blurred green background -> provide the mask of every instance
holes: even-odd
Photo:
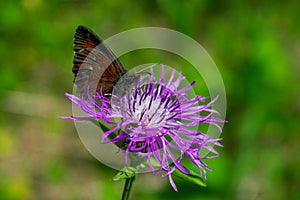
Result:
[[[217,1],[205,0],[177,1],[165,0],[143,1],[134,0],[126,1],[106,0],[102,1],[58,0],[49,1],[41,0],[16,0],[8,1],[0,0],[0,106],[0,199],[67,199],[120,199],[123,183],[116,183],[111,180],[116,171],[103,165],[92,157],[83,146],[75,130],[73,122],[60,120],[57,115],[71,115],[71,103],[64,97],[64,93],[72,91],[73,75],[71,71],[73,56],[72,47],[74,31],[79,24],[89,26],[104,39],[125,30],[139,27],[150,26],[166,27],[186,34],[199,42],[209,53],[216,63],[222,75],[226,89],[228,103],[227,122],[222,135],[224,148],[218,148],[221,157],[206,162],[214,169],[207,176],[208,187],[203,188],[175,179],[179,192],[174,192],[167,179],[150,174],[138,176],[132,195],[132,199],[158,200],[179,199],[193,200],[204,199],[300,199],[299,119],[300,115],[299,77],[300,71],[300,38],[299,1],[274,1],[270,3],[258,1]],[[120,59],[129,67],[147,62],[181,63],[180,59],[170,55],[145,50]],[[193,74],[187,74],[188,78],[193,79]]]

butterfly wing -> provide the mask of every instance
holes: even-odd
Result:
[[[74,54],[73,68],[72,70],[75,75],[74,83],[76,84],[77,88],[77,92],[81,95],[86,95],[87,92],[92,93],[90,94],[100,93],[100,88],[102,88],[102,94],[111,94],[113,90],[115,84],[126,71],[121,63],[113,53],[92,30],[84,26],[78,26],[74,38]],[[89,91],[87,90],[89,87]]]

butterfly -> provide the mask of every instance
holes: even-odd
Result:
[[[102,95],[110,95],[116,87],[116,83],[120,80],[122,82],[117,85],[122,88],[117,88],[117,95],[122,96],[132,83],[137,83],[139,76],[132,74],[125,74],[127,72],[122,64],[119,60],[114,54],[103,42],[92,30],[84,26],[78,26],[75,33],[74,38],[74,55],[73,66],[72,70],[75,75],[74,82],[77,88],[77,92],[82,96],[86,96],[88,92],[93,95],[93,94],[102,93]],[[123,75],[125,78],[120,79]]]

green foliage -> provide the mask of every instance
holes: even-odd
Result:
[[[300,129],[298,124],[300,111],[299,96],[299,43],[300,27],[298,2],[291,0],[284,3],[277,1],[271,3],[256,1],[212,1],[206,0],[174,1],[166,0],[144,1],[114,1],[109,0],[75,1],[15,0],[1,1],[0,12],[0,108],[0,199],[118,199],[121,195],[122,185],[110,180],[116,172],[98,162],[85,150],[76,133],[72,122],[57,119],[57,115],[71,115],[71,103],[62,95],[66,92],[72,92],[73,75],[71,71],[73,57],[72,46],[74,31],[79,24],[89,26],[104,39],[119,32],[137,27],[154,26],[170,28],[186,34],[199,42],[209,53],[216,63],[224,79],[228,101],[227,123],[222,135],[224,148],[218,148],[220,158],[205,161],[213,170],[207,174],[207,187],[196,187],[186,181],[176,180],[179,192],[175,193],[164,178],[158,178],[154,175],[141,175],[137,178],[132,195],[132,199],[170,199],[299,199],[300,162],[298,153],[300,144],[299,135]],[[147,50],[133,52],[120,57],[128,69],[139,64],[158,61],[184,70],[189,80],[198,79],[193,70],[187,68],[190,64],[175,55],[160,51]],[[207,91],[200,79],[196,86],[196,92],[201,95],[207,95]]]
[[[172,174],[184,180],[203,187],[207,186],[205,182],[202,177],[198,176],[200,175],[192,171],[191,174],[186,174],[177,169],[176,169]]]
[[[135,175],[136,177],[136,172],[137,170],[133,167],[127,167],[117,173],[116,176],[113,177],[113,181],[119,181],[121,180],[133,178]]]

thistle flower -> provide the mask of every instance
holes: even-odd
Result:
[[[203,161],[205,157],[201,156],[199,150],[204,148],[217,155],[219,154],[210,145],[221,146],[218,139],[214,139],[196,129],[199,124],[207,124],[215,126],[221,131],[221,127],[217,124],[225,121],[214,117],[211,115],[218,112],[210,108],[217,99],[217,97],[205,104],[204,103],[207,97],[196,96],[193,98],[189,99],[187,93],[194,85],[195,81],[189,85],[179,89],[180,83],[185,79],[180,72],[175,81],[175,70],[173,70],[168,81],[165,81],[165,71],[163,67],[162,68],[159,81],[156,79],[152,67],[150,67],[150,76],[141,76],[135,87],[127,92],[125,96],[109,95],[103,95],[101,91],[95,95],[88,95],[88,99],[84,98],[80,98],[70,94],[65,94],[74,104],[80,107],[82,111],[90,116],[86,118],[81,118],[70,116],[64,118],[75,120],[80,120],[101,119],[106,123],[114,127],[103,133],[102,138],[103,143],[123,144],[118,146],[125,152],[125,159],[128,164],[128,155],[133,153],[146,161],[153,172],[159,173],[163,170],[167,172],[161,176],[168,176],[171,184],[177,192],[177,188],[172,178],[172,172],[177,169],[186,174],[192,173],[183,166],[182,162],[185,155],[199,170],[200,175],[206,177],[206,170],[211,170]],[[147,78],[150,79],[145,83]]]

